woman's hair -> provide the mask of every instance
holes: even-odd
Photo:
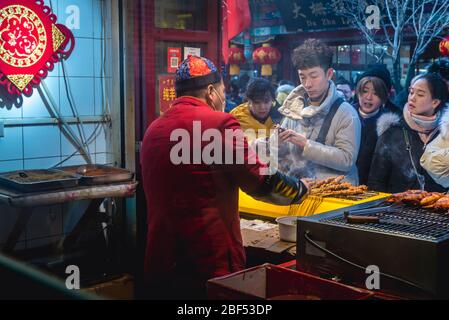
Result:
[[[448,100],[449,96],[446,81],[442,78],[440,74],[431,72],[427,72],[416,76],[412,79],[411,84],[413,84],[417,81],[422,79],[426,80],[432,99],[437,99],[441,101],[439,106],[437,107],[436,112],[440,108],[444,106]]]
[[[356,94],[361,95],[363,95],[363,90],[366,85],[366,84],[371,83],[373,84],[374,90],[376,95],[381,99],[382,103],[384,103],[389,99],[387,87],[384,82],[384,81],[377,77],[371,76],[366,76],[359,80],[356,87]]]

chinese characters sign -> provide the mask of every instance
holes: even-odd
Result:
[[[160,112],[161,114],[168,110],[173,101],[176,99],[175,80],[175,76],[173,75],[159,75],[158,80],[159,78],[159,106]]]
[[[266,28],[283,25],[283,21],[279,11],[276,5],[275,0],[251,0],[250,3],[252,28]]]
[[[63,25],[55,23],[57,19],[49,7],[44,5],[44,1],[34,0],[2,0],[0,4],[0,84],[5,86],[9,94],[23,94],[28,96],[32,94],[32,85],[39,85],[40,81],[47,76],[48,71],[53,70],[54,64],[60,60],[58,54],[69,56],[73,49],[74,43],[73,34]],[[71,48],[64,52],[67,43],[71,43]]]
[[[335,29],[350,28],[352,23],[346,18],[338,15],[339,10],[337,1],[295,0],[275,0],[284,21],[287,31],[296,31],[300,30],[307,31],[317,31]]]

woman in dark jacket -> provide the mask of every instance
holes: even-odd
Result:
[[[358,110],[359,117],[362,125],[361,138],[361,144],[357,160],[357,165],[360,184],[367,184],[373,155],[377,140],[376,124],[381,115],[387,112],[391,112],[400,114],[400,109],[389,100],[389,93],[391,89],[391,85],[390,74],[384,66],[379,65],[371,68],[361,75],[356,87],[356,91],[358,102],[354,107]]]
[[[368,184],[369,188],[374,190],[391,193],[401,192],[412,189],[443,192],[445,189],[433,181],[427,172],[420,166],[420,159],[426,147],[439,133],[438,125],[442,110],[448,98],[448,94],[446,84],[439,75],[430,73],[417,76],[412,80],[407,103],[404,108],[402,120],[399,116],[390,113],[382,115],[378,121],[377,129],[379,138],[376,145],[370,172]]]

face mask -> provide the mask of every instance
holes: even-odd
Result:
[[[218,111],[223,111],[225,110],[226,102],[227,101],[223,100],[218,92],[214,87],[213,89],[217,95],[220,101],[222,107],[219,109],[218,110],[213,102],[212,102],[214,109]]]

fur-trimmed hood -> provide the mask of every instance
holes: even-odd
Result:
[[[343,95],[336,89],[335,84],[331,81],[329,81],[329,88],[328,95],[319,107],[313,107],[311,115],[308,106],[306,106],[307,94],[305,89],[302,84],[297,87],[288,95],[283,104],[278,110],[283,116],[296,120],[301,120],[308,117],[312,116],[317,113],[327,114],[327,113],[335,99]]]
[[[401,117],[397,114],[388,112],[381,115],[377,121],[377,135],[380,136],[391,127],[399,125],[401,121]],[[449,140],[449,105],[442,112],[442,116],[441,116],[439,125],[440,129],[440,133],[443,139]]]
[[[398,114],[390,112],[388,112],[383,114],[378,118],[376,126],[377,126],[377,133],[378,137],[379,137],[391,127],[399,125],[401,121],[401,117]]]
[[[306,92],[303,86],[301,85],[290,92],[290,93],[285,100],[282,106],[278,110],[282,115],[296,120],[301,119],[300,112],[305,106],[305,98]]]

